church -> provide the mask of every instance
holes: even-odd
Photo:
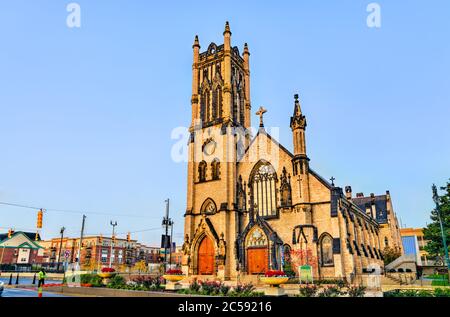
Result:
[[[294,95],[292,116],[287,118],[292,135],[292,152],[277,142],[264,128],[264,115],[267,110],[260,106],[256,113],[259,117],[259,128],[255,130],[251,126],[252,107],[250,97],[250,52],[246,43],[241,54],[238,47],[231,45],[231,30],[227,21],[223,35],[223,44],[210,43],[205,51],[200,51],[199,38],[195,37],[193,53],[190,138],[188,143],[187,206],[185,214],[183,254],[182,267],[185,274],[202,279],[241,280],[245,277],[258,276],[270,270],[288,270],[296,274],[300,265],[310,265],[314,279],[344,278],[351,282],[375,266],[383,267],[383,251],[387,246],[402,251],[398,222],[392,207],[390,194],[364,196],[361,192],[353,198],[351,186],[346,186],[344,190],[334,184],[334,178],[328,181],[312,168],[306,145],[307,121],[298,95]]]

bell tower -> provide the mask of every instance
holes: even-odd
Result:
[[[191,131],[196,127],[206,128],[217,125],[228,126],[239,126],[245,128],[249,128],[251,124],[250,83],[249,59],[250,53],[246,43],[241,57],[238,47],[231,47],[231,30],[228,22],[226,22],[225,29],[223,33],[224,43],[220,45],[215,44],[214,42],[210,43],[206,51],[200,53],[200,46],[198,36],[195,37],[193,48],[193,63],[192,96],[191,100],[192,108],[192,116]]]
[[[217,259],[212,270],[213,274],[227,278],[234,274],[236,265],[235,244],[241,211],[238,207],[239,180],[237,171],[240,149],[245,149],[249,142],[251,121],[249,53],[248,45],[245,44],[241,55],[237,46],[231,46],[231,30],[227,21],[223,33],[223,44],[210,43],[203,52],[197,35],[193,44],[192,87],[191,105],[192,109],[192,118],[190,128],[190,138],[188,146],[187,205],[185,216],[185,250],[186,260],[184,265],[188,268],[189,274],[202,274],[211,269],[204,257],[205,252]],[[200,250],[205,235],[212,240],[203,246],[210,251]]]

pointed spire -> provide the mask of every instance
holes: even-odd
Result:
[[[230,22],[226,21],[225,28],[225,30],[223,34],[224,36],[227,32],[228,33],[231,35],[231,33],[229,23]]]
[[[301,108],[299,100],[299,96],[300,95],[296,94],[294,96],[295,101],[294,112],[294,117],[301,116],[302,114]]]
[[[195,38],[193,46],[193,48],[197,47],[200,48],[199,39],[198,40],[198,35],[196,35]]]
[[[248,45],[246,42],[244,45],[244,50],[243,55],[247,54],[250,55],[249,48],[248,50]]]

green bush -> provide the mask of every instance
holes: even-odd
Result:
[[[430,290],[396,290],[385,292],[383,293],[384,297],[450,297],[450,289],[445,289],[437,288],[432,291]]]
[[[434,280],[433,280],[431,285],[434,286],[450,286],[449,282],[447,281],[449,280],[444,280],[436,279]]]
[[[318,291],[318,287],[316,285],[312,284],[313,285],[309,285],[300,288],[300,297],[315,297]]]
[[[348,288],[348,293],[349,297],[364,297],[365,293],[366,287],[362,286],[353,286]]]
[[[126,286],[125,280],[123,276],[119,275],[115,275],[114,278],[113,276],[107,286],[109,288],[122,288]]]

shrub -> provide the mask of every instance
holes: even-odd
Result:
[[[349,286],[348,293],[349,297],[364,297],[365,293],[366,287],[362,286],[354,286],[350,287]]]
[[[189,286],[189,290],[192,292],[198,292],[200,290],[201,286],[195,278],[192,283]]]
[[[125,280],[122,276],[118,275],[115,275],[110,281],[107,286],[107,287],[112,288],[122,288],[126,286]]]
[[[229,294],[230,296],[237,297],[248,297],[259,296],[257,292],[253,292],[255,288],[253,284],[238,284],[237,286],[233,288],[233,289]]]
[[[229,292],[231,288],[231,287],[224,284],[221,284],[220,289],[220,294],[223,294],[221,295],[226,296]]]
[[[215,295],[219,294],[221,289],[222,283],[213,281],[206,281],[200,283],[201,285],[202,293],[205,295]]]
[[[436,288],[433,295],[436,297],[450,297],[450,289],[446,289]]]
[[[449,282],[446,280],[441,280],[435,279],[437,280],[433,280],[431,285],[434,286],[449,286]]]
[[[337,297],[340,295],[342,295],[340,288],[333,286],[327,286],[323,291],[319,293],[319,297]]]
[[[315,297],[318,291],[318,287],[316,285],[312,284],[313,285],[309,285],[300,288],[300,296],[303,297]]]

